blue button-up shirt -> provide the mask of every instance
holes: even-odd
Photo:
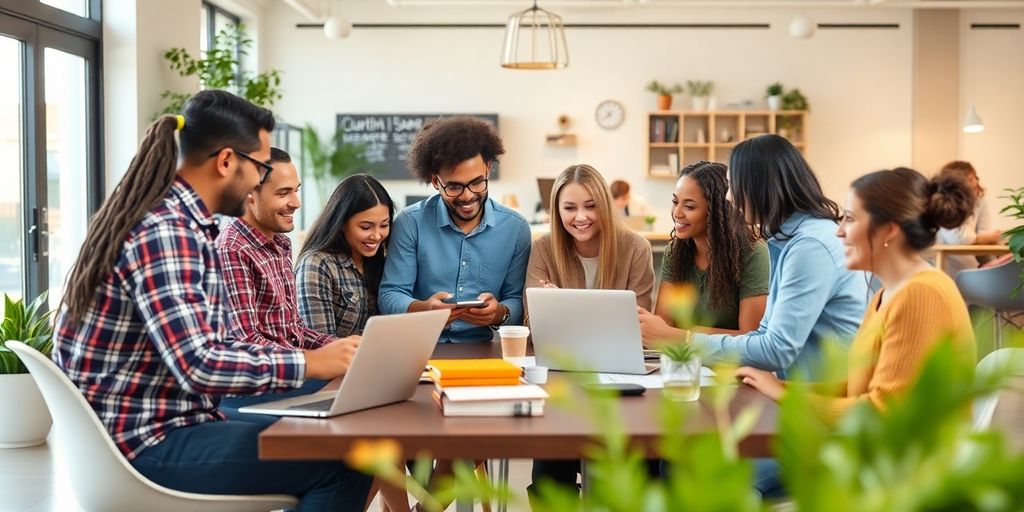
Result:
[[[833,221],[798,213],[789,217],[781,227],[781,234],[769,239],[770,267],[769,292],[764,315],[757,331],[738,336],[694,334],[694,341],[705,346],[707,359],[714,360],[739,356],[740,364],[753,366],[763,370],[783,372],[799,368],[805,378],[821,378],[821,343],[830,336],[848,346],[859,327],[864,314],[869,293],[864,272],[847,270],[841,240],[836,236],[837,224]]]
[[[511,311],[506,324],[519,324],[523,317],[522,297],[531,245],[530,227],[521,215],[489,199],[485,200],[482,222],[468,235],[453,223],[439,194],[405,209],[395,218],[392,228],[383,278],[379,290],[378,305],[382,314],[405,313],[413,300],[425,300],[435,293],[445,291],[453,295],[453,301],[474,300],[482,293],[489,292]],[[455,342],[490,341],[493,335],[489,328],[457,320],[444,329],[441,342]]]

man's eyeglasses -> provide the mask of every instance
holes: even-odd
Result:
[[[454,183],[445,184],[438,179],[438,183],[448,197],[458,197],[462,195],[465,189],[469,189],[472,193],[481,193],[487,190],[488,186],[488,178],[481,178],[468,183],[470,184]]]
[[[232,148],[231,149],[237,154],[247,159],[256,164],[259,169],[260,177],[259,183],[263,184],[266,180],[273,169],[272,165],[266,162],[257,159],[245,152]],[[225,148],[221,148],[209,154],[208,157],[213,157],[220,153]]]

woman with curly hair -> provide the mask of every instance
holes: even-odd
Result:
[[[661,271],[662,282],[668,285],[689,284],[697,288],[698,298],[694,316],[701,332],[729,334],[755,331],[764,314],[768,290],[769,260],[767,245],[756,238],[750,228],[738,217],[727,196],[726,165],[702,160],[681,170],[672,199],[674,228],[671,241],[666,248]],[[662,338],[675,338],[679,336],[664,300],[659,300],[655,315],[641,310],[641,328],[645,341],[652,342]]]

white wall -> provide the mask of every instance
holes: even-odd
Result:
[[[1007,203],[998,196],[1006,194],[1002,189],[1024,187],[1024,158],[1021,151],[1024,115],[1024,30],[970,30],[970,23],[1024,23],[1024,10],[979,11],[965,11],[961,17],[961,63],[961,121],[973,102],[985,126],[985,131],[977,134],[960,134],[960,157],[972,162],[979,173],[982,183],[986,187],[990,211],[997,226],[1006,228],[1015,225],[1012,221],[998,216],[998,210]]]
[[[528,211],[538,199],[534,177],[553,176],[571,163],[593,163],[609,179],[626,178],[659,210],[658,229],[667,229],[671,181],[644,178],[645,112],[654,108],[655,98],[643,88],[650,79],[673,82],[695,79],[715,80],[719,105],[748,98],[761,102],[766,84],[779,80],[789,87],[800,87],[811,103],[809,160],[822,178],[827,193],[841,201],[849,182],[861,173],[883,167],[911,163],[912,15],[903,9],[834,9],[803,11],[819,22],[892,22],[901,24],[900,30],[821,30],[810,40],[790,39],[785,30],[797,10],[614,9],[561,11],[567,23],[722,22],[771,23],[771,30],[692,30],[568,29],[570,67],[559,71],[522,71],[502,69],[498,63],[503,33],[501,29],[357,29],[348,40],[328,41],[318,29],[295,29],[295,22],[307,22],[282,3],[271,3],[265,13],[263,51],[267,65],[284,71],[285,96],[275,110],[291,124],[311,122],[325,130],[332,130],[336,112],[497,112],[508,153],[503,160],[502,179],[492,185],[492,198],[513,191]],[[388,7],[381,1],[357,0],[347,3],[346,15],[355,22],[473,22],[502,23],[513,9]],[[625,123],[615,131],[604,131],[592,120],[595,106],[608,97],[621,101],[628,111]],[[544,133],[556,132],[556,117],[563,113],[571,115],[580,143],[575,149],[545,146]],[[394,181],[385,184],[400,203],[406,194],[421,194],[426,190],[410,181]]]

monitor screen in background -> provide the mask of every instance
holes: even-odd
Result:
[[[541,207],[545,210],[551,212],[550,197],[554,182],[554,178],[537,178],[537,183],[540,195]]]

